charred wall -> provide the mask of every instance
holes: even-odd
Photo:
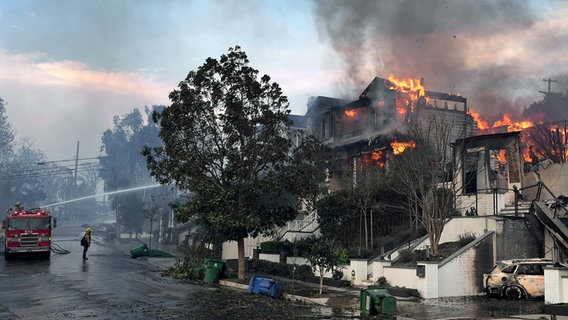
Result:
[[[538,258],[544,256],[543,247],[538,235],[542,233],[541,227],[537,224],[532,223],[530,220],[524,217],[502,217],[498,224],[496,235],[496,260],[500,260],[526,258]]]

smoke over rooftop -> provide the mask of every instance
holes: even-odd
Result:
[[[399,78],[425,78],[425,89],[443,92],[457,93],[467,97],[470,107],[490,120],[499,118],[503,113],[518,115],[533,102],[543,98],[541,91],[547,89],[547,83],[543,82],[543,78],[551,78],[559,80],[553,86],[552,91],[563,92],[568,88],[564,75],[568,73],[567,50],[568,23],[563,17],[567,10],[561,2],[551,1],[539,2],[540,8],[533,2],[512,0],[498,1],[485,0],[464,2],[439,0],[423,1],[404,0],[400,1],[329,0],[315,2],[316,24],[320,35],[342,59],[345,65],[344,81],[339,87],[348,88],[349,92],[339,92],[347,97],[356,97],[375,76],[386,77],[391,74]]]

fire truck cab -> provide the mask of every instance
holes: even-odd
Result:
[[[45,259],[49,259],[51,254],[51,230],[56,227],[56,220],[52,218],[50,212],[38,208],[33,209],[18,211],[10,211],[3,221],[2,225],[4,232],[4,244],[5,260],[12,260],[16,255],[34,255]]]

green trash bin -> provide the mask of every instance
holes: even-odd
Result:
[[[379,295],[380,306],[380,310],[379,313],[385,315],[395,315],[397,311],[397,308],[396,297],[393,296],[387,293],[387,294],[383,296]]]
[[[144,242],[143,244],[130,250],[131,256],[132,258],[136,258],[142,256],[148,256],[149,252],[148,247]]]
[[[219,269],[212,267],[206,266],[205,269],[204,282],[208,284],[210,284],[217,283],[219,279]]]
[[[385,315],[396,315],[396,298],[388,293],[387,289],[366,289],[361,291],[361,297],[360,306],[361,316],[369,316],[382,314]]]
[[[196,280],[203,280],[205,275],[205,271],[206,267],[204,266],[197,266],[193,271],[193,275]]]
[[[227,277],[227,267],[225,262],[220,260],[210,259],[205,259],[205,263],[204,264],[206,268],[213,268],[218,270],[218,276],[219,278],[223,277]]]

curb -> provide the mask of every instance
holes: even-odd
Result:
[[[330,298],[311,298],[297,295],[289,294],[282,294],[282,298],[289,300],[298,301],[306,303],[322,305],[326,305],[329,299]],[[225,280],[219,280],[219,285],[240,289],[248,291],[250,286],[243,284],[237,283]]]

